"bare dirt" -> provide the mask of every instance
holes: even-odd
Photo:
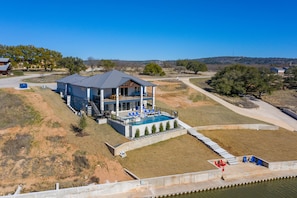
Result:
[[[97,124],[93,126],[92,120],[88,120],[88,125],[87,132],[89,135],[85,137],[77,137],[71,130],[70,124],[76,124],[79,118],[70,111],[56,93],[49,90],[37,90],[21,91],[13,89],[5,89],[6,92],[19,96],[24,102],[39,112],[41,119],[37,124],[22,126],[16,126],[0,130],[0,170],[1,174],[0,187],[0,195],[14,192],[19,184],[23,184],[24,192],[28,192],[54,189],[56,183],[58,182],[62,188],[67,187],[87,185],[94,182],[101,183],[128,180],[132,179],[124,172],[122,167],[112,155],[108,151],[104,144],[104,140],[101,135],[110,131],[111,135],[106,135],[108,141],[115,144],[125,140],[121,137],[108,126],[101,127],[105,131],[96,130]]]

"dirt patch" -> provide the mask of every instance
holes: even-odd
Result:
[[[157,100],[164,103],[168,104],[168,106],[175,108],[184,108],[193,107],[193,108],[201,106],[210,105],[214,104],[213,102],[202,94],[188,87],[183,83],[180,81],[176,80],[173,80],[169,81],[154,81],[153,83],[157,85],[156,96]]]
[[[85,130],[89,135],[85,137],[76,137],[71,128],[71,124],[77,124],[79,120],[66,106],[58,94],[46,89],[34,88],[28,91],[9,89],[2,90],[7,94],[10,94],[22,99],[23,105],[27,105],[40,115],[40,120],[29,125],[18,125],[0,130],[0,173],[0,193],[2,195],[14,192],[19,184],[24,184],[24,192],[38,191],[54,189],[55,183],[59,181],[61,188],[85,185],[95,182],[105,183],[107,179],[109,182],[128,180],[132,179],[124,171],[122,167],[114,158],[103,143],[108,140],[111,144],[118,144],[122,142],[128,141],[107,125],[100,126],[90,119],[88,119],[88,125]],[[106,166],[98,166],[102,160]],[[12,105],[11,108],[19,108]]]

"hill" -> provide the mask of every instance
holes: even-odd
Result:
[[[208,66],[209,70],[216,70],[221,67],[228,65],[237,64],[249,65],[258,66],[270,67],[275,66],[282,67],[294,65],[297,65],[297,58],[276,58],[272,57],[272,58],[249,57],[242,57],[226,56],[223,56],[219,57],[212,57],[204,58],[190,59],[192,60],[196,60],[200,62],[204,63]],[[136,61],[130,60],[112,60],[116,65],[118,67],[143,67],[147,64],[151,62],[154,62],[158,64],[163,67],[175,67],[176,65],[176,60],[140,60]],[[100,62],[100,60],[92,60],[92,64],[97,66]],[[87,65],[90,65],[90,61],[87,60],[83,62]]]
[[[110,182],[127,180],[131,179],[124,171],[122,167],[110,153],[104,143],[107,141],[114,145],[127,141],[125,138],[116,132],[108,125],[100,125],[88,118],[86,132],[87,136],[79,137],[72,131],[72,126],[78,124],[79,118],[68,109],[59,95],[48,89],[43,89],[36,87],[28,90],[2,89],[0,93],[1,103],[6,106],[1,106],[2,118],[4,113],[10,115],[5,117],[4,121],[1,117],[1,123],[8,123],[5,125],[1,125],[0,134],[0,170],[1,174],[0,187],[0,195],[6,194],[14,192],[19,184],[23,184],[23,192],[28,192],[54,189],[54,184],[58,182],[61,188],[86,185],[93,183],[105,183],[107,179]],[[10,123],[9,120],[15,120]]]

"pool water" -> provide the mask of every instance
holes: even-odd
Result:
[[[154,116],[149,116],[141,119],[141,121],[133,122],[132,121],[131,125],[140,125],[147,124],[151,123],[164,121],[171,120],[174,118],[164,115],[156,115]]]

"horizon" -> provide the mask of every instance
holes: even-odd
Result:
[[[17,0],[12,2],[6,1],[1,3],[3,8],[2,15],[6,17],[2,22],[3,29],[0,33],[0,44],[9,46],[24,45],[32,45],[61,52],[63,56],[72,56],[87,60],[89,56],[98,60],[102,59],[135,61],[152,60],[161,60],[198,59],[202,58],[221,57],[284,58],[297,58],[297,27],[294,25],[297,19],[295,12],[296,2],[292,0],[286,0],[281,3],[263,0],[259,2],[252,0],[247,3],[230,0],[223,2],[216,0],[205,2],[190,0],[183,1],[177,0],[165,0],[160,2],[153,0],[140,2],[133,0],[124,1],[116,0],[111,2],[87,0],[82,3],[76,0],[70,1],[62,1],[54,0],[37,4],[33,0],[23,1]]]

